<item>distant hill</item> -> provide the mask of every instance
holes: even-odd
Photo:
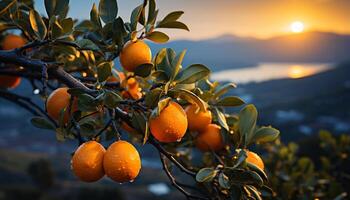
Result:
[[[264,39],[260,39],[247,37],[240,37],[233,35],[225,35],[215,38],[197,41],[185,40],[177,40],[163,45],[155,44],[150,44],[155,53],[159,48],[170,47],[178,51],[188,49],[187,55],[185,59],[185,64],[196,63],[203,63],[213,68],[214,71],[230,68],[237,68],[249,66],[262,62],[329,62],[334,63],[349,60],[350,40],[350,35],[343,35],[325,32],[307,32],[299,34],[291,34]]]

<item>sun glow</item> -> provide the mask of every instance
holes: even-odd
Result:
[[[303,22],[299,21],[296,21],[292,22],[290,26],[290,30],[295,33],[300,33],[304,31],[305,27]]]
[[[311,75],[312,74],[313,74],[312,70],[310,69],[308,69],[299,65],[293,65],[288,68],[288,76],[291,78],[300,78]]]

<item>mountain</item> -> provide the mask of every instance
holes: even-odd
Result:
[[[264,62],[325,62],[334,63],[344,61],[349,59],[350,41],[350,35],[344,35],[326,32],[304,32],[306,33],[282,35],[266,39],[261,39],[246,37],[240,37],[233,35],[225,35],[215,38],[195,41],[189,40],[178,40],[163,45],[155,44],[151,44],[151,48],[155,52],[162,48],[167,47],[173,48],[177,51],[188,49],[184,64],[187,65],[193,63],[202,63],[211,67],[214,71],[251,66],[257,63]]]

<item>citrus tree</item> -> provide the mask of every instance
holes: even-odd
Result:
[[[79,146],[72,157],[72,171],[80,181],[93,182],[105,176],[117,182],[131,182],[137,177],[141,167],[141,159],[134,143],[145,144],[153,145],[158,152],[165,172],[172,184],[189,199],[261,199],[273,194],[267,183],[268,178],[264,171],[264,164],[261,158],[249,148],[256,143],[264,143],[277,139],[279,131],[269,126],[257,126],[257,109],[252,105],[246,105],[240,97],[226,95],[228,91],[236,87],[233,83],[223,84],[210,81],[210,69],[202,64],[193,64],[183,68],[182,64],[186,51],[176,52],[172,49],[165,48],[156,53],[151,51],[146,41],[157,43],[166,43],[170,38],[161,30],[168,29],[178,29],[189,30],[185,24],[179,21],[183,11],[175,11],[158,20],[158,11],[155,0],[146,0],[132,11],[129,19],[123,19],[118,16],[118,5],[116,0],[101,0],[98,5],[93,5],[90,14],[90,19],[79,21],[67,16],[69,0],[52,1],[45,0],[46,15],[41,15],[34,9],[32,0],[2,0],[0,4],[0,25],[2,50],[0,52],[0,96],[25,108],[35,116],[30,120],[34,126],[56,132],[57,141],[78,140]],[[28,97],[15,93],[11,90],[18,86],[23,78],[28,79],[33,87],[33,92],[41,97],[42,101],[40,105],[36,104]],[[182,171],[182,175],[194,180],[193,184],[180,182],[174,175],[174,167]],[[226,107],[243,106],[238,114],[224,112]],[[115,66],[118,60],[123,70],[118,72]]]

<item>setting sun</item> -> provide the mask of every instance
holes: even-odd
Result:
[[[303,32],[305,27],[303,22],[299,21],[294,21],[296,22],[291,23],[290,28],[291,31],[295,33],[299,33]]]
[[[312,74],[312,71],[311,70],[301,66],[297,65],[293,65],[288,68],[288,76],[291,78],[301,78]]]

